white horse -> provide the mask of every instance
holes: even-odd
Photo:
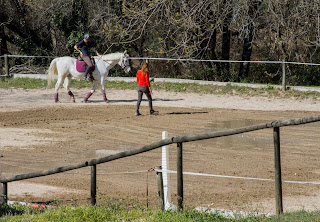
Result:
[[[72,78],[77,79],[83,79],[85,72],[78,72],[76,69],[76,59],[72,57],[60,57],[56,58],[52,61],[48,70],[48,87],[51,87],[54,80],[54,75],[56,74],[58,75],[58,79],[55,86],[55,90],[54,101],[57,102],[59,101],[58,96],[58,91],[62,84],[67,91],[71,99],[75,102],[74,94],[70,90],[69,85]],[[95,70],[92,74],[94,78],[91,91],[87,95],[84,99],[84,102],[87,102],[89,98],[95,91],[98,83],[100,83],[101,87],[101,91],[103,96],[103,100],[107,103],[107,98],[105,92],[105,81],[108,75],[110,69],[117,64],[121,66],[126,72],[130,71],[129,59],[129,55],[125,52],[123,53],[113,53],[105,55],[93,57],[95,61]]]

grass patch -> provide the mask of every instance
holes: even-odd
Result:
[[[38,212],[28,210],[29,207],[24,207],[24,213],[19,215],[12,215],[2,216],[1,219],[3,221],[50,221],[69,222],[70,221],[174,221],[178,222],[191,221],[226,221],[223,217],[217,214],[212,214],[204,212],[200,213],[200,212],[194,210],[178,211],[173,211],[163,212],[158,210],[152,209],[114,209],[111,207],[106,207],[92,206],[88,207],[82,206],[75,207],[65,206],[60,206],[60,207],[48,209],[43,209]],[[17,206],[13,206],[14,209]]]
[[[258,96],[274,98],[282,98],[305,99],[320,100],[320,93],[316,92],[309,91],[305,92],[300,91],[290,90],[283,91],[280,89],[269,86],[265,88],[255,88],[239,86],[235,86],[228,84],[225,86],[207,85],[203,85],[195,83],[181,83],[159,82],[151,83],[153,90],[159,90],[183,93],[196,93],[205,94],[228,95],[235,95],[245,97]],[[47,87],[47,81],[45,80],[26,78],[4,78],[0,83],[0,88],[8,89],[11,88],[34,89],[39,89]],[[135,82],[113,81],[107,81],[105,85],[106,88],[123,89],[127,89],[134,90],[137,88],[137,84]],[[70,86],[71,88],[75,88],[79,89],[84,88],[91,88],[91,83],[87,81],[79,80],[72,80]]]
[[[0,80],[0,88],[8,89],[10,88],[14,88],[31,89],[37,89],[44,88],[47,86],[47,82],[46,80],[27,78],[5,78]]]
[[[246,217],[237,215],[233,218],[227,218],[217,213],[210,213],[205,211],[200,212],[192,208],[186,208],[182,211],[175,211],[171,210],[165,212],[155,209],[138,208],[132,209],[110,206],[67,206],[65,205],[52,208],[38,209],[33,209],[27,206],[17,205],[4,206],[0,206],[1,214],[0,221],[57,221],[61,222],[76,221],[156,221],[185,222],[191,222],[195,221],[199,222],[214,221],[228,221],[232,222],[243,221],[260,221],[265,222],[287,221],[289,222],[318,221],[320,217],[320,211],[311,212],[303,211],[299,211],[290,213],[286,213],[279,216],[275,216],[267,217],[263,215],[261,216],[252,216]]]

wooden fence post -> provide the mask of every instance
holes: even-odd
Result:
[[[159,206],[162,211],[164,210],[164,196],[163,179],[162,172],[156,172],[157,178],[158,192],[159,202]],[[162,167],[160,166],[155,169],[163,170],[162,169]]]
[[[91,168],[91,205],[96,205],[96,165],[92,165]]]
[[[283,206],[282,191],[282,187],[281,168],[280,147],[280,129],[279,127],[275,127],[273,128],[274,146],[274,150],[275,170],[275,190],[276,210],[276,214],[279,215],[283,213]]]
[[[183,209],[183,162],[182,147],[182,143],[177,143],[177,195],[178,209],[181,210]]]
[[[8,78],[10,76],[9,71],[9,65],[8,56],[6,53],[4,56],[5,73]]]
[[[283,61],[282,66],[282,90],[285,91],[286,89],[286,66],[285,61]]]
[[[8,191],[7,182],[3,182],[2,185],[2,190],[0,200],[1,200],[1,204],[7,204],[8,200]]]

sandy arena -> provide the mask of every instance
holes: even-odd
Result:
[[[108,89],[107,96],[110,102],[104,103],[99,89],[87,103],[80,102],[90,89],[73,90],[76,97],[76,103],[71,103],[67,94],[62,89],[59,94],[60,103],[55,104],[53,100],[54,89],[29,90],[15,89],[0,89],[0,152],[4,157],[0,159],[2,177],[40,171],[109,155],[126,150],[135,149],[160,140],[162,131],[168,131],[169,136],[193,135],[211,131],[242,127],[271,121],[319,115],[320,103],[310,100],[280,99],[261,97],[256,98],[248,97],[207,95],[154,91],[154,108],[161,113],[156,116],[149,116],[145,95],[140,112],[144,115],[138,117],[134,117],[137,91]],[[274,179],[274,161],[272,128],[233,136],[183,144],[184,171],[210,174]],[[195,206],[251,211],[258,210],[265,213],[275,213],[274,182],[253,180],[196,176],[184,175],[184,204]],[[98,204],[103,204],[104,197],[123,198],[135,198],[146,204],[149,200],[149,206],[155,206],[157,202],[156,173],[148,170],[161,165],[161,148],[153,151],[103,164],[97,166],[98,196]],[[281,140],[282,180],[320,182],[320,136],[320,122],[298,126],[280,128]],[[8,183],[8,195],[10,200],[43,202],[57,200],[90,202],[90,167],[50,176]],[[283,183],[284,212],[301,209],[317,211],[320,207],[320,185]],[[176,146],[170,145],[170,169],[176,170]],[[172,199],[176,204],[176,174],[170,176]]]

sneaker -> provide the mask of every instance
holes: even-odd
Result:
[[[159,114],[159,112],[154,110],[150,110],[150,115],[155,115]]]
[[[138,111],[136,111],[135,116],[140,116],[142,114]]]

